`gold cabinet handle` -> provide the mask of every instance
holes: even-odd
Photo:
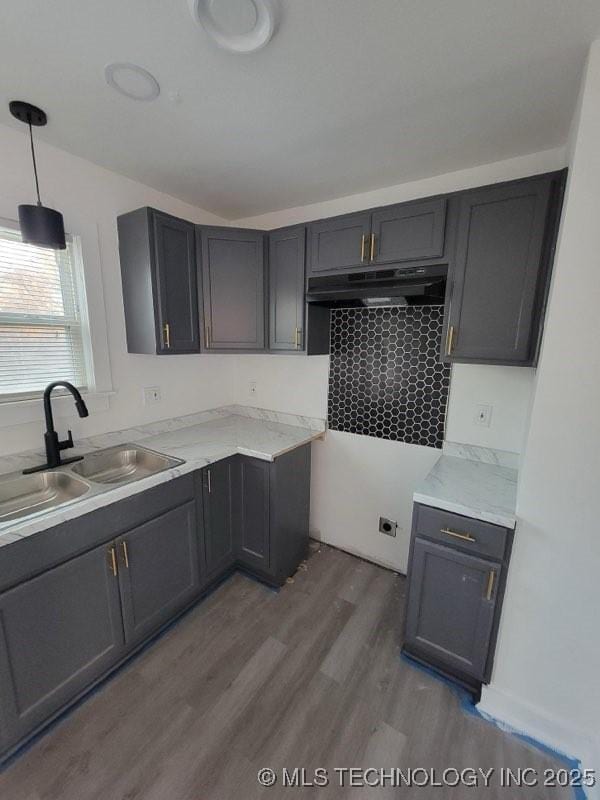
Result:
[[[486,600],[491,600],[495,581],[495,575],[497,574],[492,569],[489,573],[486,594]]]
[[[126,568],[129,569],[129,565],[128,550],[127,544],[124,540],[123,542],[122,540],[121,545],[123,553],[123,557]]]
[[[472,535],[463,533],[456,532],[447,528],[443,528],[439,530],[442,533],[453,537],[459,539],[470,542],[476,542],[476,539]]]
[[[170,339],[170,327],[169,323],[165,323],[163,326],[163,334],[165,346],[169,350],[171,346]]]
[[[376,237],[374,233],[371,233],[370,242],[370,261],[373,261],[375,256],[375,249]]]
[[[367,234],[363,234],[361,238],[361,263],[365,261],[366,244],[368,236]]]
[[[207,471],[207,486],[209,494],[213,493],[212,492],[211,483],[211,471],[209,468]]]
[[[109,561],[110,567],[114,577],[116,577],[118,572],[116,554],[116,550],[114,546],[111,546],[108,551]]]
[[[450,356],[452,353],[454,342],[455,327],[453,325],[449,325],[447,330],[446,345],[446,355]]]
[[[302,329],[298,327],[295,328],[294,340],[294,344],[296,348],[296,349],[300,349],[302,345]]]
[[[205,345],[208,349],[210,346],[210,336],[211,330],[209,325],[205,325]]]

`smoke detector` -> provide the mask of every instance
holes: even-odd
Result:
[[[265,46],[272,38],[276,25],[276,12],[274,0],[189,0],[190,9],[194,19],[211,37],[217,45],[231,52],[242,54],[255,52]]]

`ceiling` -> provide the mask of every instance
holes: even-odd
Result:
[[[47,109],[50,124],[38,136],[54,145],[230,219],[334,198],[564,144],[589,43],[600,34],[600,2],[589,0],[280,0],[280,27],[266,48],[250,55],[234,55],[218,48],[191,19],[187,0],[104,0],[100,3],[77,0],[3,0],[0,31],[0,122],[16,126],[7,109],[9,99],[25,99]],[[150,71],[162,86],[157,101],[146,103],[129,100],[106,86],[103,67],[114,62],[135,62]]]

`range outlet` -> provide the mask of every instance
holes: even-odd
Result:
[[[397,526],[397,522],[380,516],[379,521],[379,532],[392,537],[396,537]]]

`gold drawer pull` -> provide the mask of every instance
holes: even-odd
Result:
[[[129,565],[128,550],[127,544],[124,540],[121,543],[123,554],[124,562],[127,569],[129,569]]]
[[[368,236],[367,234],[363,234],[361,238],[361,263],[364,262],[365,258],[366,243]]]
[[[469,534],[461,533],[453,531],[447,528],[441,528],[440,532],[458,539],[470,542],[476,542],[475,538]]]
[[[117,564],[115,547],[113,546],[109,548],[108,553],[110,560],[110,567],[114,577],[118,576],[117,575]]]
[[[446,355],[451,356],[454,345],[455,326],[449,325],[447,330],[446,345]]]
[[[370,250],[370,261],[373,261],[375,256],[375,248],[376,236],[373,232],[371,235]]]
[[[171,349],[170,336],[170,327],[169,323],[165,323],[163,327],[164,335],[165,346],[167,349]]]
[[[486,596],[486,600],[491,600],[495,581],[495,571],[491,570],[489,574],[487,586]]]

